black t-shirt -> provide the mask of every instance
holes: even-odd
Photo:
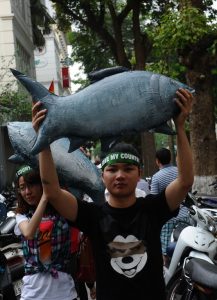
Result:
[[[163,265],[161,252],[160,233],[162,225],[170,218],[178,213],[171,213],[168,207],[164,192],[158,195],[149,195],[144,198],[138,198],[135,204],[127,208],[113,208],[107,202],[99,205],[82,201],[78,201],[78,216],[76,222],[73,226],[77,226],[82,231],[89,235],[91,239],[96,263],[97,289],[97,300],[165,300],[165,288],[163,274]]]

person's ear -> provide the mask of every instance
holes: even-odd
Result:
[[[103,170],[101,174],[103,183],[105,184],[104,177],[104,173]]]

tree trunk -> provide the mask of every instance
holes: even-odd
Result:
[[[154,135],[153,133],[145,132],[141,134],[141,143],[142,163],[142,176],[146,177],[150,177],[151,176],[157,171],[157,167],[155,161],[155,151],[156,153],[155,144]]]
[[[190,120],[190,137],[194,161],[194,168],[195,176],[194,189],[198,190],[199,193],[206,194],[213,194],[214,191],[209,185],[214,179],[217,174],[217,145],[215,129],[214,104],[214,98],[212,94],[213,84],[211,77],[207,74],[195,70],[187,71],[188,85],[196,87],[196,94],[192,112]],[[206,66],[202,66],[202,58],[200,61],[201,66],[200,69],[204,71]]]
[[[151,48],[150,43],[147,38],[147,41],[141,32],[140,27],[140,17],[141,1],[134,1],[133,16],[132,14],[133,27],[132,27],[134,38],[134,49],[136,61],[135,69],[144,71],[146,62],[147,56]],[[147,132],[142,132],[141,135],[141,145],[142,163],[143,167],[142,172],[142,176],[146,177],[150,177],[156,172],[157,168],[155,162],[155,151],[156,153],[154,134]]]

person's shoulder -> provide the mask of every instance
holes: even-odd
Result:
[[[162,202],[166,201],[165,194],[165,190],[162,191],[162,192],[155,194],[148,194],[144,197],[141,197],[137,198],[137,202],[139,206],[140,205],[146,208],[155,209],[155,207],[160,207],[158,206],[162,204]]]
[[[152,178],[156,177],[161,173],[161,169],[159,170],[152,175]]]
[[[178,174],[178,170],[177,166],[171,165],[168,169],[167,173],[168,171],[168,173],[172,173],[177,175]]]
[[[177,171],[178,173],[178,167],[177,166],[173,166],[173,169]]]
[[[21,219],[27,219],[27,216],[25,214],[17,213],[16,212],[15,217],[17,221]]]
[[[146,197],[147,195],[147,193],[143,190],[140,188],[136,188],[136,197]]]
[[[164,190],[156,194],[148,193],[150,194],[148,194],[144,197],[139,197],[139,198],[150,201],[150,200],[154,200],[152,199],[163,197],[164,193],[165,190]]]
[[[176,166],[172,165],[166,165],[158,171],[160,172],[158,173],[162,174],[174,172],[177,172],[178,170],[178,168]]]
[[[89,207],[90,205],[90,207],[96,204],[95,203],[94,201],[87,201],[83,199],[77,199],[77,202],[80,207],[80,205],[83,206]]]
[[[173,165],[174,164],[170,164],[167,166],[168,167],[164,169],[171,169],[178,170],[177,166]]]
[[[176,165],[171,165],[173,164],[169,165],[169,168],[174,169],[178,169]]]
[[[80,210],[84,209],[82,210],[93,211],[98,211],[104,206],[105,202],[103,201],[99,203],[93,202],[95,201],[89,202],[83,200],[79,200],[79,198],[77,201],[78,205],[78,209]]]
[[[159,176],[160,178],[163,172],[162,170],[164,169],[161,169],[159,170],[155,173],[153,175],[151,180],[152,182],[154,178],[154,180],[159,178]]]

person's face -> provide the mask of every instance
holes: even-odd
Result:
[[[140,171],[137,165],[122,163],[117,163],[115,164],[106,166],[102,174],[104,183],[110,194],[116,197],[126,197],[131,195],[135,193],[135,190],[138,182],[140,178]]]
[[[41,198],[42,194],[42,187],[40,183],[34,183],[32,184],[26,183],[23,176],[22,175],[19,179],[19,191],[24,200],[30,205],[33,206],[37,206]]]

